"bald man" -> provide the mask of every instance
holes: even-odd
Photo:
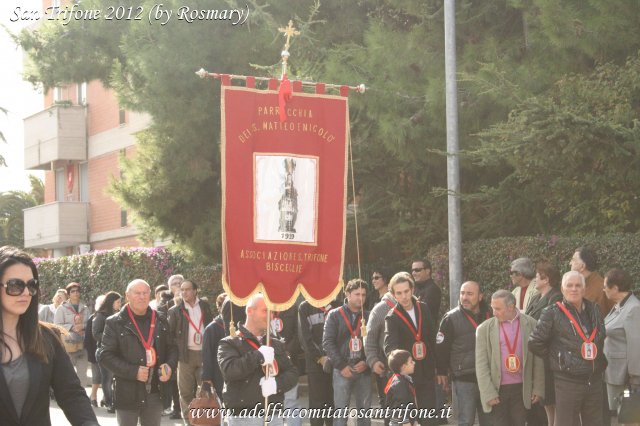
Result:
[[[156,311],[149,307],[151,288],[144,280],[136,279],[128,284],[125,294],[127,303],[120,312],[107,318],[99,358],[100,365],[113,373],[115,378],[114,399],[118,425],[123,426],[136,426],[139,420],[142,425],[159,425],[161,420],[162,405],[158,383],[168,381],[176,369],[178,356],[176,347],[169,335],[169,326],[165,318],[158,315]]]
[[[447,388],[450,375],[457,399],[457,407],[459,426],[472,426],[477,412],[480,426],[491,424],[489,415],[483,412],[475,370],[475,337],[476,329],[482,322],[491,317],[490,308],[484,300],[480,285],[474,281],[467,281],[461,286],[458,306],[444,315],[436,339],[436,350],[437,382]]]
[[[263,426],[264,417],[246,417],[255,406],[262,407],[266,396],[272,409],[276,403],[283,404],[284,394],[298,383],[298,373],[286,352],[284,343],[272,335],[268,346],[266,336],[268,313],[265,301],[260,293],[250,299],[246,308],[246,321],[239,325],[235,336],[228,336],[221,340],[219,344],[217,357],[224,380],[223,398],[227,409],[232,409],[234,414],[228,417],[229,426]],[[282,416],[277,416],[269,420],[272,426],[282,425]],[[267,368],[271,369],[268,378],[266,372]]]

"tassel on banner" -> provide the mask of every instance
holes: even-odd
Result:
[[[292,96],[292,92],[291,83],[288,79],[285,73],[280,84],[278,97],[279,101],[279,109],[280,121],[283,122],[287,120],[286,111],[286,103],[290,100]]]

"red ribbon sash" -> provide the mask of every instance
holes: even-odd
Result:
[[[418,314],[418,326],[416,331],[412,323],[399,312],[398,309],[394,309],[394,313],[405,323],[411,332],[414,336],[414,337],[417,342],[421,341],[422,321],[422,315],[420,305],[418,302],[415,306],[416,306]]]
[[[191,319],[187,311],[183,307],[182,311],[185,317],[188,321],[189,323],[194,329],[197,333],[200,333],[201,328],[202,328],[204,316],[201,309],[201,316],[200,321],[198,326],[196,326],[194,322]]]
[[[395,378],[398,378],[398,380],[402,380],[400,374],[394,373],[389,379],[385,387],[384,391],[385,395],[388,394],[388,393]],[[413,396],[415,405],[417,406],[417,401],[415,387],[409,382],[408,381],[409,388]]]
[[[361,320],[361,315],[358,319],[358,320],[355,333],[351,324],[344,311],[343,307],[342,306],[339,310],[347,326],[352,337],[353,338],[357,337],[358,333],[360,332]]]
[[[151,343],[153,339],[155,326],[156,312],[152,309],[151,321],[148,338],[145,340],[128,304],[127,307],[127,311],[129,316],[137,331],[144,348],[147,350],[151,350]]]
[[[592,343],[597,333],[597,325],[595,325],[591,335],[588,339],[584,333],[581,326],[580,326],[572,315],[562,303],[560,301],[556,302],[556,303],[563,312],[574,326],[576,330],[585,343]]]
[[[474,328],[475,329],[477,329],[478,325],[476,321],[468,314],[463,310],[465,309],[460,308],[462,312],[467,318],[468,320]],[[489,314],[490,313],[486,312],[486,318],[484,319],[489,319]]]
[[[236,334],[241,337],[251,346],[255,349],[257,350],[259,349],[259,345],[257,343],[250,339],[245,337],[243,333],[241,331],[237,331]]]
[[[518,325],[515,338],[512,346],[505,331],[503,322],[502,324],[501,322],[501,328],[503,335],[508,351],[508,352],[511,356],[516,354],[517,344],[520,332],[520,319],[518,319]]]

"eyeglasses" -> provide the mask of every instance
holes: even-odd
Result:
[[[74,289],[69,290],[69,293],[80,293],[80,290],[76,288]]]
[[[410,271],[413,273],[417,273],[422,271],[426,269],[427,268],[422,267],[424,268],[414,268]]]
[[[37,279],[31,279],[26,282],[20,279],[15,278],[8,280],[1,285],[5,287],[6,294],[12,296],[18,296],[22,294],[27,287],[30,296],[34,296],[38,291],[39,288]]]
[[[383,277],[379,275],[375,275],[373,276],[372,277],[372,281],[374,281],[382,278]]]
[[[509,274],[510,276],[520,274],[520,272],[516,271],[510,271]]]

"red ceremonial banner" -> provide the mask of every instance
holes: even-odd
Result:
[[[291,307],[301,291],[310,304],[324,306],[334,299],[342,286],[342,280],[346,223],[347,146],[349,123],[347,97],[296,92],[286,103],[286,121],[280,120],[278,91],[229,86],[223,83],[221,100],[222,126],[222,198],[223,287],[234,303],[244,305],[253,292],[262,291],[270,309],[281,311]]]

